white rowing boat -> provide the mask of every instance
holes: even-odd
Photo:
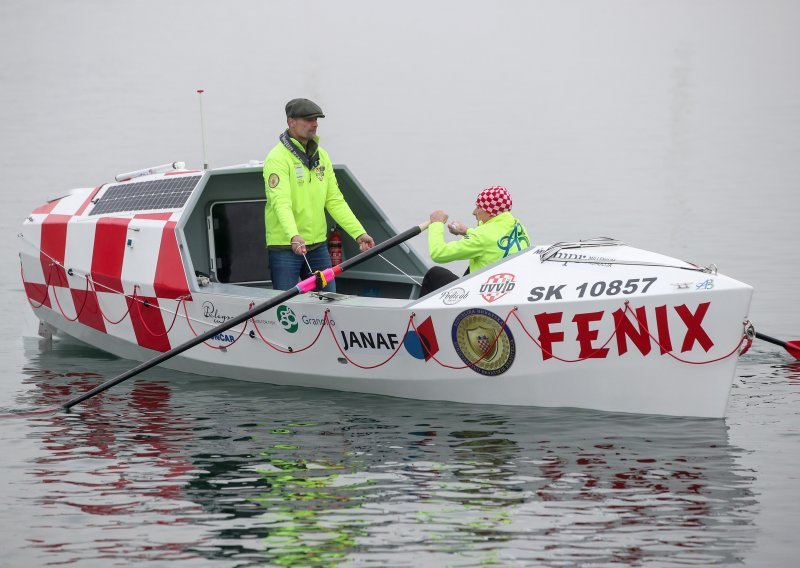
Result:
[[[304,293],[222,332],[164,362],[164,366],[193,373],[251,381],[371,393],[416,399],[496,404],[586,408],[608,411],[707,417],[723,417],[739,354],[753,337],[747,318],[753,288],[716,271],[604,238],[531,248],[487,267],[425,297],[417,298],[427,263],[404,243],[337,276],[338,294]],[[143,361],[170,350],[281,294],[271,288],[263,235],[264,190],[260,163],[201,171],[152,169],[126,180],[73,191],[34,210],[24,222],[20,236],[21,271],[27,296],[44,335],[63,333],[118,356]],[[344,195],[368,232],[380,243],[396,233],[384,214],[344,166],[335,168]],[[345,242],[344,258],[358,254],[353,242]]]

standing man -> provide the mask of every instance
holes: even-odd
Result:
[[[439,263],[445,263],[457,260],[469,260],[469,272],[473,272],[530,246],[530,241],[523,225],[511,214],[512,200],[509,190],[501,186],[491,186],[481,191],[477,197],[473,214],[478,222],[478,227],[468,228],[462,223],[456,221],[449,224],[448,229],[452,234],[465,237],[459,240],[448,242],[444,241],[444,225],[449,217],[443,210],[436,210],[429,215],[431,223],[428,229],[429,252],[433,261]],[[420,295],[423,296],[458,279],[457,275],[442,267],[434,266],[424,276]]]
[[[374,240],[368,235],[347,204],[339,188],[329,156],[319,145],[319,138],[316,134],[319,119],[325,116],[319,106],[308,99],[298,98],[288,102],[285,107],[288,129],[279,136],[279,143],[267,154],[263,169],[267,200],[265,211],[266,242],[274,290],[288,290],[315,271],[332,267],[326,241],[328,233],[325,211],[358,243],[361,251],[374,247]],[[323,290],[335,293],[335,282],[331,280]]]

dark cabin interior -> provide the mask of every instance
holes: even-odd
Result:
[[[265,244],[264,210],[265,200],[264,183],[260,165],[211,172],[200,192],[186,205],[192,210],[182,227],[194,269],[197,275],[206,275],[215,283],[272,288]],[[418,297],[419,285],[400,272],[399,268],[420,283],[428,267],[417,253],[404,243],[383,253],[385,259],[377,256],[337,277],[337,293],[343,294],[386,298],[411,299]],[[337,164],[334,168],[341,191],[356,216],[377,243],[399,233],[388,221],[384,213],[345,166]],[[347,259],[359,253],[357,244],[339,228],[342,238],[343,258]],[[328,216],[328,231],[334,227],[334,221]]]

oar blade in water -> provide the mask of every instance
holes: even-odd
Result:
[[[800,341],[786,341],[786,350],[794,357],[800,361]]]

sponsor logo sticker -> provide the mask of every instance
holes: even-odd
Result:
[[[404,341],[404,346],[407,352],[413,357],[417,359],[428,361],[439,351],[439,347],[431,317],[430,316],[417,326],[416,331],[410,329]]]
[[[499,273],[490,276],[485,283],[481,285],[479,290],[482,297],[489,303],[496,301],[508,293],[515,288],[515,275],[511,273]]]
[[[320,326],[325,324],[324,316],[319,318],[315,317],[311,317],[304,314],[301,318],[302,323],[306,325],[316,326]],[[329,317],[328,320],[331,326],[336,326],[336,322]]]
[[[206,301],[202,303],[203,317],[211,320],[215,323],[223,323],[233,317],[225,314],[221,314],[211,301]]]
[[[696,283],[696,287],[695,285],[696,290],[700,290],[707,289],[705,290],[713,289],[714,287],[714,280],[712,279],[707,279],[707,280],[700,282]]]
[[[215,323],[220,324],[232,319],[236,316],[221,313],[211,301],[206,301],[201,305],[203,318],[209,319]],[[276,325],[276,321],[262,318],[255,318],[256,325]],[[242,307],[242,311],[246,310]]]
[[[465,311],[458,315],[454,321],[452,328],[452,339],[455,350],[464,363],[469,364],[470,368],[480,374],[488,376],[497,376],[508,370],[513,363],[515,356],[515,342],[511,332],[507,327],[503,329],[503,320],[492,312],[478,308],[473,308]]]
[[[361,349],[380,350],[378,349],[394,350],[398,348],[399,344],[399,340],[396,333],[392,333],[353,331],[340,330],[342,341],[342,345],[345,351],[356,348]]]
[[[298,328],[298,321],[296,316],[292,309],[284,305],[280,305],[277,309],[278,322],[285,331],[289,333],[295,333]]]
[[[455,287],[441,293],[439,297],[444,305],[454,305],[467,298],[470,292],[461,287]]]

